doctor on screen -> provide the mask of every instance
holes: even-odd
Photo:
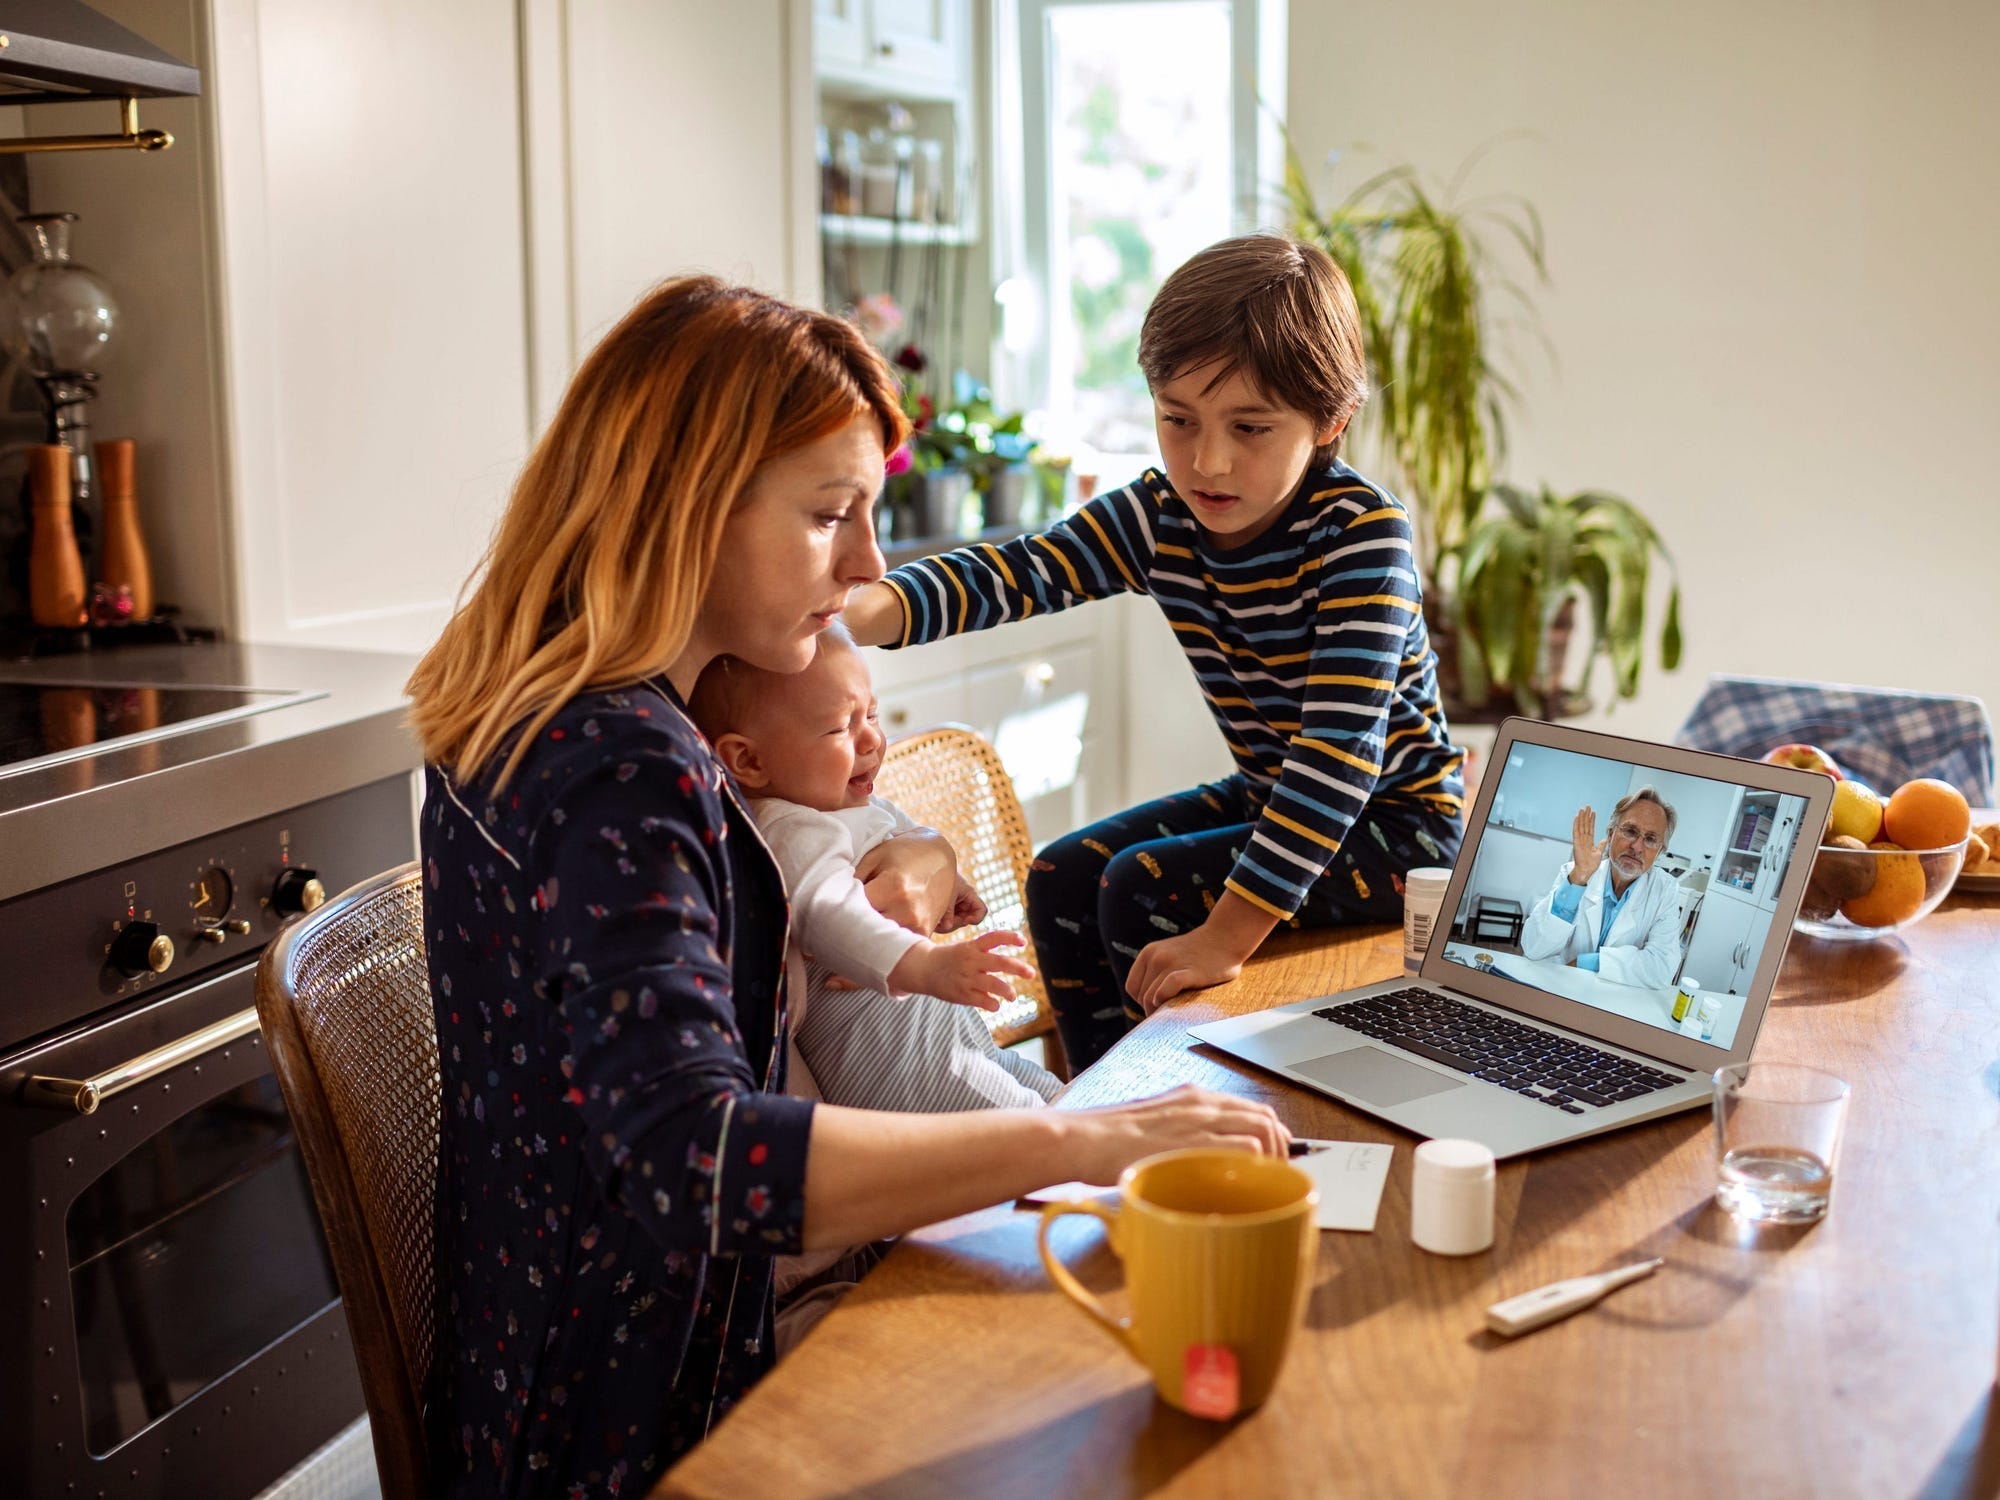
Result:
[[[1630,986],[1661,987],[1671,983],[1681,959],[1679,883],[1653,866],[1675,828],[1676,814],[1652,786],[1644,786],[1628,794],[1615,805],[1605,839],[1597,839],[1595,812],[1589,805],[1578,810],[1572,828],[1574,858],[1562,867],[1550,892],[1538,901],[1526,920],[1520,941],[1525,958],[1556,960]]]

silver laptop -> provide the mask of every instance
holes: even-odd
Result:
[[[1834,781],[1820,774],[1513,718],[1501,726],[1420,973],[1191,1029],[1193,1038],[1423,1136],[1477,1139],[1505,1158],[1708,1103],[1713,1070],[1750,1057],[1830,811]],[[1571,878],[1581,864],[1595,864],[1585,881]]]

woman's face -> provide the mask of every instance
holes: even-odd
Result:
[[[872,505],[883,479],[884,456],[877,422],[862,416],[838,431],[760,466],[725,526],[717,568],[703,602],[689,647],[670,675],[684,692],[712,657],[726,653],[772,672],[801,671],[813,659],[816,637],[842,611],[850,590],[882,578],[885,563],[873,537]]]

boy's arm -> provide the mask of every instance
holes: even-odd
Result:
[[[1143,593],[1155,550],[1155,525],[1165,480],[1151,470],[1134,483],[1099,497],[1040,531],[997,544],[980,543],[910,563],[855,594],[843,618],[858,643],[895,648],[998,625],[1125,592]]]

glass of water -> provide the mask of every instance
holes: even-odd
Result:
[[[1714,1074],[1714,1108],[1719,1179],[1715,1197],[1719,1206],[1743,1220],[1778,1223],[1805,1223],[1819,1220],[1827,1210],[1851,1086],[1832,1074],[1805,1065],[1757,1061],[1726,1066]]]

